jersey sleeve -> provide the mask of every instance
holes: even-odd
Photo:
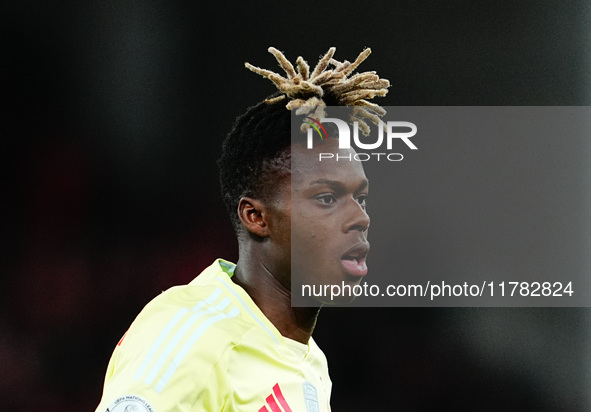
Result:
[[[148,304],[132,324],[128,331],[116,347],[108,365],[102,398],[96,412],[116,412],[135,409],[126,407],[133,406],[142,411],[158,412],[177,411],[182,412],[205,411],[222,411],[231,393],[227,377],[228,363],[233,346],[231,329],[225,325],[233,313],[223,306],[207,304],[207,299],[216,293],[215,289],[199,288],[199,295],[196,300],[194,287],[183,286],[165,292]]]

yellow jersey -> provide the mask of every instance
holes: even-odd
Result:
[[[219,259],[188,284],[171,288],[152,300],[140,313],[116,347],[108,365],[102,398],[96,412],[159,412],[172,411],[243,412],[328,412],[331,387],[326,358],[312,338],[307,345],[285,338],[264,315],[246,292],[231,280],[235,264]]]

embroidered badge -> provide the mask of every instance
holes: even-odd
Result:
[[[318,400],[317,391],[314,385],[309,382],[303,382],[303,389],[306,407],[308,412],[319,412],[319,404]]]

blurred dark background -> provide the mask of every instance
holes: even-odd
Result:
[[[268,69],[277,66],[265,49],[272,44],[293,60],[301,54],[311,63],[330,46],[336,46],[338,59],[352,59],[367,45],[374,51],[366,65],[392,81],[389,95],[379,102],[384,105],[590,105],[590,4],[585,1],[561,1],[337,2],[170,2],[147,0],[141,1],[4,2],[0,16],[2,22],[1,61],[3,107],[0,117],[3,151],[0,286],[0,405],[6,411],[93,411],[100,398],[103,377],[111,351],[139,310],[155,295],[173,285],[188,282],[216,257],[237,258],[236,243],[219,195],[215,162],[224,135],[237,115],[272,92],[273,86],[243,68],[245,60]],[[591,320],[587,308],[485,308],[399,309],[326,308],[322,312],[315,337],[329,358],[334,386],[332,406],[338,412],[373,410],[589,411]]]

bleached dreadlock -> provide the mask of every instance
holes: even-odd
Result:
[[[265,200],[273,196],[276,183],[291,172],[291,110],[296,110],[296,114],[309,115],[317,119],[324,117],[325,106],[353,106],[351,121],[357,121],[363,134],[370,134],[366,119],[376,124],[386,111],[368,100],[376,96],[385,96],[390,84],[388,80],[379,78],[374,71],[350,75],[372,52],[368,47],[351,63],[347,61],[339,62],[333,59],[336,48],[330,48],[311,72],[308,63],[300,56],[296,61],[297,71],[281,52],[271,46],[268,51],[273,54],[288,77],[246,63],[246,67],[273,82],[280,92],[250,108],[238,118],[223,143],[221,156],[218,161],[222,196],[236,231],[240,236],[242,226],[237,214],[238,202],[244,196]]]
[[[288,77],[284,77],[274,72],[245,63],[248,69],[272,81],[282,94],[272,99],[267,99],[266,103],[274,103],[289,98],[286,108],[290,110],[296,109],[296,115],[311,114],[318,120],[325,116],[324,111],[325,103],[323,98],[326,94],[340,106],[354,106],[350,121],[357,121],[360,129],[365,136],[369,135],[370,129],[365,120],[367,119],[378,126],[379,118],[385,114],[385,110],[376,104],[367,101],[377,96],[385,96],[390,85],[388,80],[379,78],[375,71],[364,72],[349,77],[353,72],[371,53],[371,49],[367,48],[361,52],[352,64],[348,61],[340,62],[332,58],[337,48],[331,47],[327,52],[318,62],[311,74],[309,64],[300,56],[296,59],[297,73],[294,67],[282,52],[271,46],[268,50],[274,56]],[[310,126],[304,122],[301,127],[304,131]],[[330,65],[335,67],[329,70]]]

